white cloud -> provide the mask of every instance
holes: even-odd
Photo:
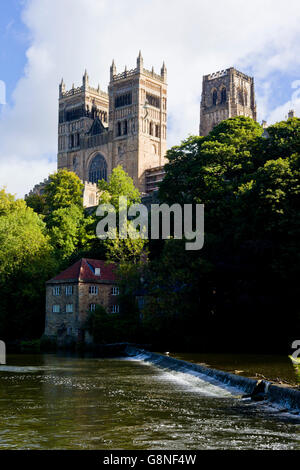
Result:
[[[269,112],[267,119],[268,123],[271,124],[286,119],[290,110],[294,110],[296,115],[296,116],[300,116],[300,80],[296,80],[291,84],[291,88],[295,90],[291,95],[290,99],[285,103],[278,106],[274,109]]]
[[[109,76],[109,67],[114,57],[119,71],[127,64],[128,68],[135,67],[138,50],[142,49],[146,67],[159,70],[164,59],[168,68],[170,129],[168,144],[175,144],[191,133],[197,133],[199,124],[199,105],[202,81],[202,75],[234,65],[249,67],[250,63],[259,80],[266,80],[275,71],[294,71],[300,64],[299,26],[300,22],[300,4],[298,0],[289,0],[288,5],[280,0],[253,0],[247,3],[236,0],[185,0],[75,0],[27,0],[24,5],[23,19],[30,31],[31,44],[27,52],[27,62],[24,74],[14,92],[14,106],[6,111],[0,122],[0,186],[6,184],[9,190],[22,195],[29,188],[44,178],[53,167],[48,161],[49,154],[55,156],[56,148],[58,83],[63,75],[68,87],[79,83],[86,67],[93,85],[100,82],[102,90],[107,87]],[[20,169],[25,184],[17,183],[8,169],[10,161]],[[267,94],[259,97],[265,113],[269,113]]]

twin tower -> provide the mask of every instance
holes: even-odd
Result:
[[[82,86],[67,91],[63,79],[59,87],[58,161],[58,169],[65,168],[75,172],[85,184],[84,197],[84,206],[94,206],[97,202],[97,192],[96,183],[101,179],[107,179],[116,166],[121,165],[132,178],[135,184],[142,193],[149,193],[156,188],[164,173],[163,167],[166,162],[167,139],[167,70],[164,63],[159,74],[144,68],[143,58],[140,51],[135,68],[118,73],[114,61],[110,68],[110,80],[107,93],[98,88],[91,88],[87,71],[83,77]],[[253,79],[233,68],[232,68],[203,77],[200,128],[200,135],[207,135],[215,125],[225,119],[240,115],[248,116],[256,120],[256,109]]]
[[[114,61],[110,68],[110,80],[107,93],[98,88],[90,87],[87,71],[83,77],[82,86],[67,91],[63,79],[59,88],[58,160],[58,169],[65,168],[75,172],[86,184],[85,195],[85,206],[93,205],[97,202],[95,193],[92,189],[99,179],[107,179],[114,168],[119,165],[132,177],[135,185],[144,193],[149,192],[156,168],[161,168],[165,163],[167,128],[167,71],[164,63],[159,74],[145,69],[141,52],[137,59],[136,68],[118,73]]]

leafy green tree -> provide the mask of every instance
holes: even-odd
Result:
[[[166,166],[166,176],[160,187],[160,202],[205,203],[205,244],[201,253],[194,253],[194,261],[202,259],[211,266],[211,271],[204,278],[210,300],[205,308],[199,301],[198,311],[202,318],[214,311],[214,344],[217,340],[225,349],[233,340],[236,349],[250,348],[254,341],[256,348],[270,350],[287,348],[295,330],[300,332],[300,321],[296,299],[297,288],[295,282],[299,275],[299,190],[299,141],[300,119],[294,119],[271,126],[266,132],[250,118],[238,117],[221,122],[207,137],[190,137],[179,146],[171,148],[168,153],[169,162]],[[170,301],[161,308],[174,315],[179,300],[170,295]],[[164,272],[166,261],[164,257],[157,269],[165,279],[169,278]],[[151,296],[151,303],[162,302],[164,295]],[[191,296],[196,297],[200,287],[193,284]],[[245,318],[247,328],[242,328],[241,318]],[[193,268],[186,267],[196,277],[197,275]],[[184,276],[178,269],[178,279]],[[180,245],[176,257],[180,257]],[[184,300],[182,305],[187,306],[188,302]],[[283,311],[288,311],[289,315],[283,315]],[[206,282],[209,277],[212,283]],[[178,268],[174,267],[175,275]]]
[[[108,313],[103,306],[98,306],[95,311],[90,313],[87,322],[87,329],[93,338],[93,342],[100,344],[122,342],[129,342],[137,340],[135,331],[137,326],[137,321],[134,322],[130,316],[119,314],[114,314]]]
[[[119,201],[119,197],[123,196],[127,198],[127,209],[133,204],[141,202],[141,197],[139,191],[134,185],[133,181],[123,169],[120,165],[113,170],[108,183],[103,180],[99,182],[100,197],[99,204],[110,204],[114,207],[117,214],[120,212]],[[117,218],[117,225],[114,238],[108,238],[102,241],[106,251],[106,259],[113,262],[128,261],[137,262],[146,252],[146,247],[147,241],[142,238],[132,238],[133,234],[128,222],[126,228],[129,235],[127,238],[120,238],[120,228],[118,224],[118,216]]]
[[[47,211],[46,202],[45,203],[45,198],[43,195],[39,194],[30,194],[32,195],[28,195],[25,199],[27,206],[32,208],[35,212],[42,215],[46,215]]]
[[[63,169],[49,176],[49,181],[45,188],[45,201],[49,212],[55,211],[55,210],[69,207],[73,205],[83,208],[83,201],[82,197],[83,187],[84,187],[79,178],[75,173]]]
[[[36,337],[41,335],[44,327],[44,282],[57,270],[57,264],[54,258],[53,250],[44,223],[38,215],[21,200],[17,200],[11,195],[2,190],[0,194],[0,242],[1,246],[0,257],[0,292],[1,296],[0,313],[0,327],[1,337],[5,339],[12,339],[28,337]]]
[[[91,221],[90,217],[85,217],[83,210],[79,207],[75,205],[72,205],[68,207],[63,207],[52,212],[48,220],[48,226],[50,238],[53,245],[61,258],[68,258],[77,250],[82,250],[94,235],[89,232],[88,228]]]
[[[111,203],[118,211],[119,207],[119,197],[123,196],[127,197],[128,201],[128,206],[132,205],[132,204],[141,202],[141,198],[139,190],[135,187],[132,178],[124,171],[120,165],[114,168],[108,182],[104,180],[99,181],[100,199],[99,204]]]

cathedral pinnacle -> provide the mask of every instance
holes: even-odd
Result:
[[[166,82],[167,76],[167,69],[164,61],[161,69],[161,75],[164,79]]]
[[[141,49],[139,52],[139,54],[137,60],[137,66],[138,70],[142,70],[143,68],[143,58],[141,53]]]
[[[59,86],[59,90],[60,94],[64,93],[66,91],[66,87],[63,79],[63,77]]]
[[[115,74],[116,76],[117,72],[117,71],[114,59],[112,60],[112,64],[110,68],[110,79],[112,80]]]
[[[85,71],[83,78],[83,86],[86,87],[89,85],[89,78],[86,68]]]

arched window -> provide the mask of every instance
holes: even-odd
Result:
[[[213,106],[216,106],[218,97],[217,90],[213,90],[212,97]]]
[[[121,128],[121,122],[119,122],[121,121],[117,122],[117,136],[121,136],[122,135]]]
[[[226,89],[224,86],[221,91],[221,101],[222,105],[224,103],[226,103],[227,98],[227,94]]]
[[[238,100],[239,104],[243,105],[244,107],[244,97],[243,92],[240,88],[238,91]]]
[[[149,130],[149,134],[152,135],[153,135],[153,124],[154,123],[150,122]]]
[[[90,194],[89,197],[89,204],[92,206],[96,205],[95,204],[95,196],[94,194]]]
[[[107,164],[105,159],[101,154],[97,154],[93,159],[90,164],[89,171],[89,182],[96,183],[100,180],[105,179],[103,180],[107,181]]]

